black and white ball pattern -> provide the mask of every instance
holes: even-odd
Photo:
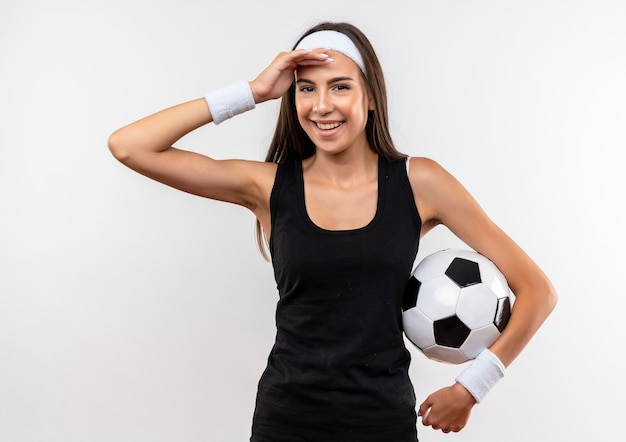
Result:
[[[428,256],[421,261],[410,277],[405,291],[402,316],[404,331],[408,339],[430,359],[454,364],[458,364],[474,358],[497,339],[506,326],[510,317],[513,298],[506,279],[494,264],[487,258],[475,252],[455,249],[446,249]]]

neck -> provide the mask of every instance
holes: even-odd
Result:
[[[303,161],[303,171],[315,179],[332,183],[342,187],[349,187],[362,184],[373,179],[377,179],[378,163],[378,155],[368,147],[364,149],[354,150],[349,149],[338,154],[331,154],[321,151],[316,152],[313,156]]]

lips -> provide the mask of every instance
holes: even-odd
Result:
[[[336,128],[342,125],[344,121],[340,121],[338,122],[328,122],[330,123],[315,122],[316,125],[319,129],[324,130],[331,130]]]

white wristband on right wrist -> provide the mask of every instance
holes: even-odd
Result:
[[[468,390],[479,404],[487,394],[504,375],[505,371],[504,365],[495,354],[488,349],[484,349],[456,379],[456,381]]]
[[[234,116],[255,108],[255,102],[250,85],[247,81],[240,81],[230,85],[210,92],[205,95],[205,99],[208,105],[213,118],[213,122],[217,125],[226,120]]]

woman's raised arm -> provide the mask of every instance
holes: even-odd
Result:
[[[116,158],[130,168],[150,178],[186,192],[241,205],[256,211],[259,205],[266,206],[276,166],[258,161],[230,160],[216,160],[204,155],[178,149],[173,146],[178,140],[190,132],[215,120],[205,98],[199,98],[161,111],[141,119],[114,132],[108,140],[109,149]],[[329,63],[323,50],[312,51],[298,50],[279,54],[267,68],[253,81],[249,83],[251,96],[256,104],[281,97],[293,83],[295,69],[300,65]],[[220,97],[220,111],[228,111],[228,95]]]

